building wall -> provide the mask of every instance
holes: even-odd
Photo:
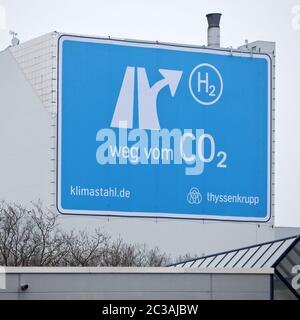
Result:
[[[276,227],[275,230],[275,239],[279,239],[283,238],[288,237],[299,235],[300,235],[300,228],[294,227]]]
[[[0,165],[0,194],[1,200],[5,200],[23,204],[40,199],[45,200],[49,199],[50,185],[50,160],[51,156],[50,149],[50,128],[49,115],[41,108],[41,104],[38,97],[9,50],[5,50],[4,52],[0,52],[0,143],[1,150]]]
[[[178,299],[252,299],[267,300],[271,298],[270,287],[270,275],[273,271],[272,269],[260,270],[238,270],[234,272],[230,270],[219,271],[206,269],[201,271],[188,269],[174,270],[169,268],[46,268],[6,268],[6,290],[0,290],[0,299],[18,299],[22,300],[41,299],[96,299],[100,300],[113,299],[138,300]],[[21,285],[28,285],[28,290],[21,291]]]

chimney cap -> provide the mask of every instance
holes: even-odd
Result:
[[[211,13],[206,15],[209,27],[219,27],[220,25],[220,21],[222,14],[220,13]]]

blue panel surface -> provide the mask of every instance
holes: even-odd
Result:
[[[270,57],[262,54],[230,53],[226,51],[100,39],[93,39],[65,35],[59,41],[58,122],[58,183],[57,206],[60,213],[73,214],[114,215],[257,221],[268,221],[270,213]]]

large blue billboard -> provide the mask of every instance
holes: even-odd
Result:
[[[58,85],[57,206],[59,212],[66,214],[104,215],[254,221],[267,221],[270,217],[271,89],[271,61],[268,55],[165,44],[102,39],[62,35],[59,40]]]

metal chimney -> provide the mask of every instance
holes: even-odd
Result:
[[[208,47],[214,47],[219,48],[220,46],[220,23],[221,15],[223,14],[217,13],[212,13],[206,15],[208,23],[208,30],[207,37]]]

